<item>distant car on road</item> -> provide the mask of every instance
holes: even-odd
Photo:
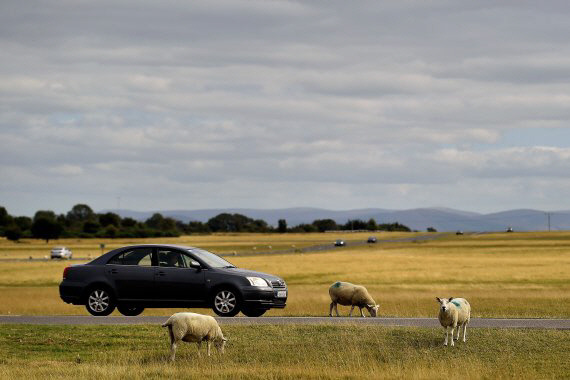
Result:
[[[512,227],[508,227],[506,230],[506,232],[513,232],[513,228]]]
[[[210,252],[198,248],[185,246],[148,244],[122,247],[111,251],[86,264],[72,266],[65,268],[59,288],[61,300],[76,305],[84,305],[89,313],[98,316],[110,315],[116,307],[124,315],[132,316],[140,314],[146,308],[210,307],[218,316],[234,316],[240,312],[250,317],[262,316],[270,308],[285,308],[288,292],[287,287],[282,278],[269,274],[237,268],[222,258]]]
[[[370,243],[375,243],[377,242],[377,238],[374,236],[369,236],[367,242]]]
[[[50,254],[51,259],[71,259],[72,257],[72,251],[65,247],[53,247]]]
[[[346,244],[344,240],[340,239],[339,239],[335,241],[334,245],[337,246],[345,246]]]
[[[461,230],[458,230],[456,233],[456,235],[462,235],[465,233]]]

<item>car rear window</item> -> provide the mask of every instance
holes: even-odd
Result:
[[[125,251],[111,258],[107,264],[122,265],[128,265],[151,266],[152,264],[151,258],[152,252],[152,248],[138,248]]]

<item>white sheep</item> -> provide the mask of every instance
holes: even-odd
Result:
[[[470,321],[470,317],[471,307],[467,300],[463,298],[455,298],[451,297],[448,299],[436,297],[436,300],[440,303],[440,308],[438,318],[442,326],[445,330],[445,337],[444,346],[447,346],[448,342],[449,329],[451,326],[451,346],[454,346],[454,330],[457,328],[457,334],[455,340],[459,339],[460,330],[463,326],[463,342],[466,342],[466,332],[467,326]]]
[[[359,285],[355,285],[350,283],[337,281],[329,287],[329,293],[331,300],[329,315],[332,317],[333,306],[338,317],[337,303],[346,306],[352,306],[349,315],[350,317],[355,306],[359,307],[361,317],[365,317],[362,311],[362,308],[366,308],[372,317],[376,317],[379,307],[372,298],[365,287]]]
[[[200,356],[201,343],[206,340],[207,346],[208,357],[211,353],[211,344],[213,341],[217,350],[223,355],[225,344],[227,340],[224,336],[216,320],[210,316],[187,312],[174,313],[161,327],[168,327],[171,345],[171,351],[170,360],[174,361],[178,341],[195,342],[198,344],[198,356]]]

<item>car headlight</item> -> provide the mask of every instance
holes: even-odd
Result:
[[[251,286],[262,287],[267,287],[269,286],[267,282],[262,278],[258,277],[246,277],[249,282]]]

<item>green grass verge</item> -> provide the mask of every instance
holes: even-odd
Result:
[[[291,379],[296,378],[446,378],[479,379],[524,378],[568,378],[570,374],[570,362],[568,358],[570,331],[534,330],[468,329],[468,342],[452,347],[442,347],[443,329],[393,328],[348,325],[344,326],[223,326],[224,333],[229,339],[225,356],[206,357],[204,347],[202,357],[198,358],[195,345],[183,343],[179,347],[176,362],[167,362],[169,346],[166,330],[155,325],[111,326],[56,326],[4,325],[0,328],[0,379],[29,378],[103,378],[107,379],[140,378],[158,379],[163,378]]]

